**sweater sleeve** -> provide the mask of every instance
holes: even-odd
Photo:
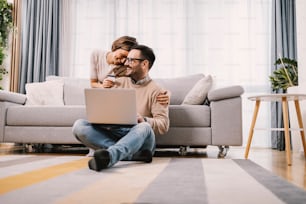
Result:
[[[169,110],[168,105],[161,105],[159,102],[158,103],[156,98],[159,92],[153,95],[152,102],[151,111],[152,117],[147,117],[147,121],[152,127],[155,133],[160,134],[160,135],[164,134],[168,131],[169,127]]]
[[[107,63],[106,59],[107,51],[101,50],[94,50],[91,55],[90,58],[90,77],[91,79],[95,79],[101,82],[107,77],[108,73],[112,70],[112,66]]]
[[[151,126],[155,134],[160,134],[160,135],[164,134],[168,131],[169,127],[169,109],[168,105],[162,105],[157,101],[157,97],[159,93],[164,92],[164,90],[158,86],[155,82],[151,81],[146,85],[136,85],[131,83],[131,79],[128,77],[120,77],[116,79],[115,88],[136,88],[137,104],[137,110],[139,114],[145,117],[147,121]]]

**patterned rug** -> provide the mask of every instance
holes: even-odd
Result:
[[[154,157],[153,162],[149,164],[134,162],[120,162],[110,169],[99,172],[90,171],[87,167],[88,157],[79,156],[43,155],[9,155],[0,157],[0,204],[8,204],[29,203],[33,204],[44,203],[77,203],[134,204],[146,203],[169,204],[189,203],[196,204],[202,204],[233,203],[237,204],[266,203],[306,203],[306,191],[276,176],[249,160],[243,160],[173,157],[175,158]]]

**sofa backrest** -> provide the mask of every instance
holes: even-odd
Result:
[[[159,85],[165,89],[170,91],[171,95],[170,100],[170,104],[174,105],[178,105],[182,103],[186,95],[190,91],[197,81],[205,76],[202,74],[193,74],[195,75],[190,75],[182,77],[170,78],[158,78],[154,79]],[[90,79],[76,78],[65,77],[53,76],[48,76],[46,80],[48,81],[53,80],[60,80],[64,82],[63,90],[64,96],[63,94],[64,105],[84,105],[85,103],[84,93],[84,89],[90,87]]]
[[[64,89],[63,94],[64,92],[63,96],[64,104],[67,105],[85,105],[84,89],[86,88],[90,88],[90,81],[89,79],[77,78],[66,77],[52,76],[48,76],[46,80],[48,81],[51,80],[60,80],[64,82],[63,90]]]

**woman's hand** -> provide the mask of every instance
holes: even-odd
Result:
[[[127,69],[127,65],[126,67],[123,63],[123,65],[118,65],[112,69],[113,72],[116,77],[119,77],[126,76]]]
[[[158,102],[162,105],[168,105],[170,102],[170,96],[168,91],[163,92],[159,93],[159,95],[157,97],[157,102]]]

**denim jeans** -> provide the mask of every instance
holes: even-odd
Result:
[[[133,126],[115,125],[93,124],[89,123],[88,121],[83,119],[79,119],[74,123],[72,131],[75,136],[80,135],[86,138],[88,142],[89,142],[101,148],[106,148],[110,155],[111,159],[109,167],[112,166],[119,161],[123,159],[131,159],[134,154],[139,151],[144,150],[150,150],[153,154],[155,150],[155,135],[152,128],[149,123],[143,122],[137,124]]]

